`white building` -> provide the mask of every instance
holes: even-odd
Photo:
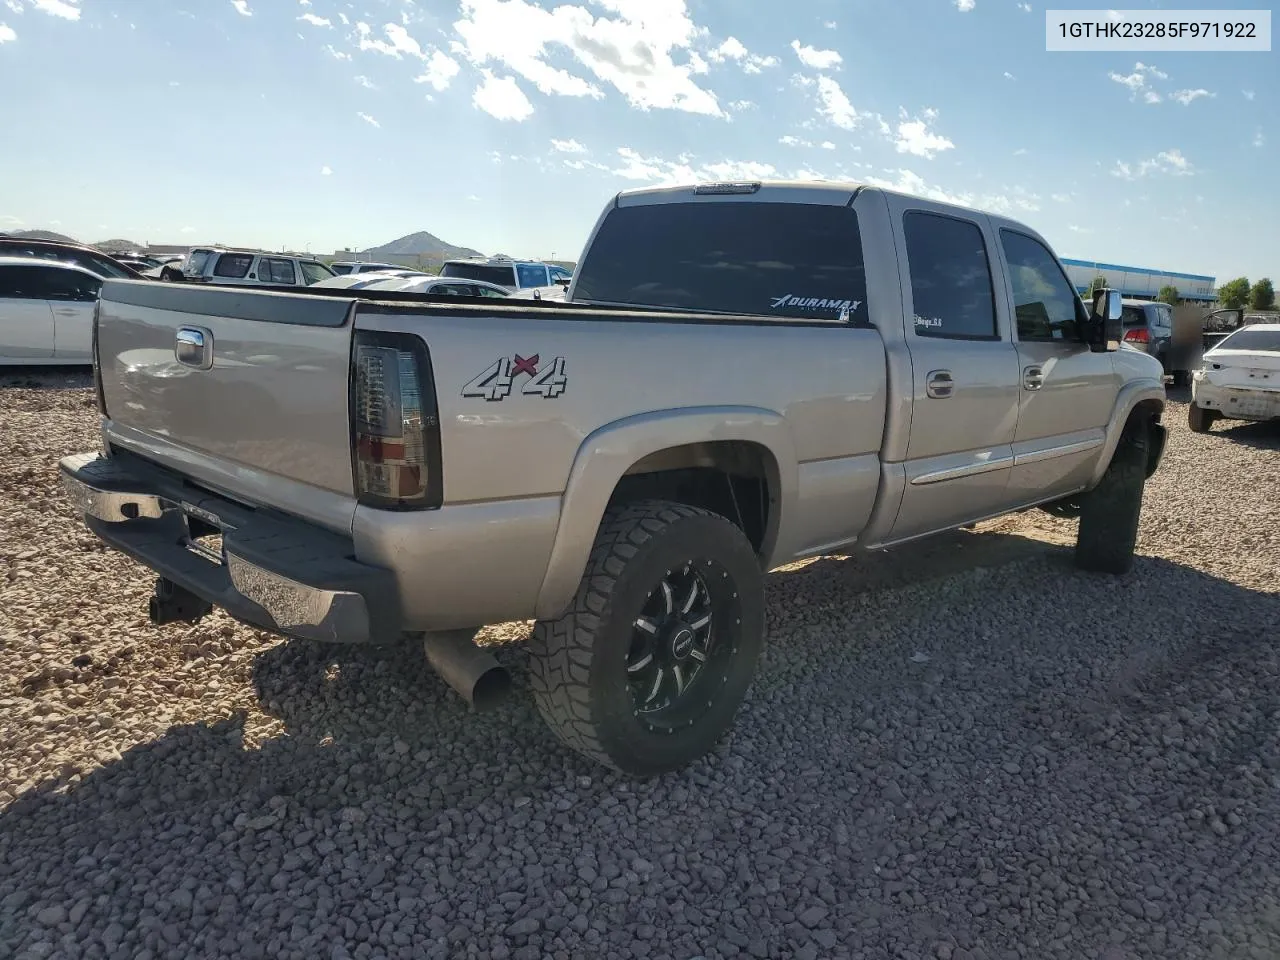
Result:
[[[1154,299],[1163,286],[1172,286],[1176,288],[1181,299],[1211,303],[1217,300],[1215,277],[1090,261],[1063,258],[1062,262],[1071,281],[1082,295],[1097,276],[1105,277],[1108,287],[1120,290],[1125,297]]]

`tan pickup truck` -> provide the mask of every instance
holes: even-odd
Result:
[[[563,303],[424,300],[395,293],[221,289],[110,280],[103,286],[94,331],[102,449],[63,459],[64,480],[92,532],[158,574],[153,621],[196,620],[216,605],[244,623],[289,636],[350,643],[420,640],[438,672],[478,708],[496,702],[510,678],[473,639],[481,625],[531,618],[531,683],[541,715],[568,746],[630,775],[652,775],[698,759],[728,730],[752,679],[764,640],[763,578],[768,570],[803,557],[887,547],[1037,505],[1080,518],[1077,560],[1082,569],[1122,574],[1131,566],[1143,489],[1163,454],[1165,393],[1159,361],[1121,343],[1120,294],[1104,290],[1087,310],[1045,240],[1019,222],[858,184],[750,182],[629,191],[611,199],[595,226]]]

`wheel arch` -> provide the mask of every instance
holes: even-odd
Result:
[[[1097,486],[1131,424],[1140,420],[1159,422],[1166,404],[1166,392],[1163,384],[1153,379],[1144,379],[1127,383],[1120,391],[1106,430],[1106,438],[1091,479],[1090,488]],[[1150,453],[1153,459],[1148,466],[1148,477],[1153,470],[1163,451],[1153,449]]]
[[[763,566],[774,551],[780,528],[796,495],[797,464],[789,428],[780,412],[752,406],[709,406],[646,412],[606,424],[588,435],[577,450],[561,502],[560,518],[534,612],[537,619],[557,618],[572,602],[605,511],[632,487],[642,486],[635,496],[653,496],[654,483],[640,484],[638,479],[703,469],[738,476],[755,464],[763,483],[768,513],[753,542]]]

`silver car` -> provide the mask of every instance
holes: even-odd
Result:
[[[92,364],[92,330],[94,310],[103,278],[80,266],[65,261],[24,257],[0,257],[0,365],[50,364]]]

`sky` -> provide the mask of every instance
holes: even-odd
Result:
[[[1030,0],[444,0],[0,0],[0,230],[44,227],[90,242],[119,237],[149,243],[219,243],[323,252],[372,246],[418,230],[489,253],[576,260],[601,210],[619,190],[672,182],[749,178],[823,178],[885,186],[1014,216],[1044,234],[1060,256],[1216,276],[1280,276],[1280,194],[1275,173],[1280,134],[1280,53],[1046,53],[1044,6]],[[1197,0],[1196,9],[1243,7]],[[1172,5],[1128,0],[1133,10]],[[1056,0],[1055,10],[1096,7]]]

